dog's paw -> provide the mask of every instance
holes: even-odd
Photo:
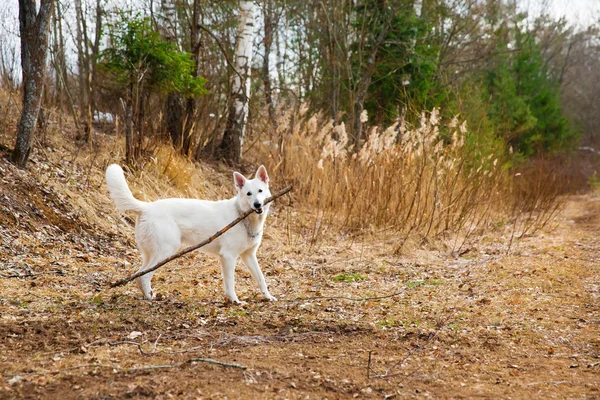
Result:
[[[265,299],[271,302],[273,302],[277,301],[277,298],[268,293],[264,295]]]
[[[228,304],[238,305],[242,305],[246,303],[245,302],[241,302],[237,297],[226,297],[225,303],[226,302]]]
[[[157,296],[153,291],[148,292],[150,293],[144,293],[144,299],[150,301],[152,301],[156,299],[161,300],[162,300],[162,295]]]

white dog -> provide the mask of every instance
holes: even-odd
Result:
[[[238,195],[228,200],[215,201],[175,198],[146,202],[138,200],[132,195],[120,166],[113,164],[106,169],[106,179],[111,197],[120,211],[133,211],[136,215],[135,237],[142,259],[141,272],[176,253],[180,248],[195,245],[206,239],[249,210],[255,211],[251,215],[209,244],[199,249],[205,253],[219,257],[221,266],[225,294],[232,303],[240,303],[234,289],[234,276],[236,261],[240,256],[266,299],[273,301],[277,300],[269,292],[262,272],[257,261],[256,252],[262,241],[263,230],[269,206],[263,203],[270,196],[268,175],[264,166],[259,166],[254,179],[249,180],[237,172],[233,173],[234,182]],[[146,298],[150,300],[155,297],[151,287],[151,281],[154,271],[137,278],[136,282]]]

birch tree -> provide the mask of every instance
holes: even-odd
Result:
[[[39,11],[36,10],[36,0],[19,0],[19,13],[22,73],[24,90],[23,97],[23,105],[21,113],[15,147],[11,157],[12,161],[20,167],[24,168],[29,157],[34,137],[36,127],[42,103],[46,74],[46,62],[48,50],[48,38],[53,5],[53,0],[41,0]]]
[[[241,163],[242,155],[242,149],[246,126],[251,85],[250,74],[251,60],[253,52],[255,13],[255,6],[253,1],[240,1],[240,10],[239,32],[235,54],[235,68],[232,85],[231,96],[226,127],[220,147],[222,156],[231,161],[237,164]]]
[[[265,95],[265,99],[268,109],[270,122],[275,129],[277,125],[275,113],[276,105],[275,100],[273,97],[273,88],[271,76],[271,65],[270,60],[273,41],[273,32],[277,25],[275,19],[273,9],[273,0],[264,0],[263,13],[264,37],[263,41],[264,49],[264,55],[262,67],[262,75]]]

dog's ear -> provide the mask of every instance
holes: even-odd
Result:
[[[233,173],[234,183],[235,185],[238,190],[242,188],[246,182],[246,178],[241,174],[237,172],[235,172]]]
[[[269,183],[269,179],[266,168],[262,165],[258,168],[255,177],[260,179],[262,181],[267,184]]]

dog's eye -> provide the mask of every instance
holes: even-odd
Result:
[[[251,196],[253,194],[251,192],[247,192],[247,196]]]
[[[259,189],[258,192],[261,193],[264,191],[261,189]]]

